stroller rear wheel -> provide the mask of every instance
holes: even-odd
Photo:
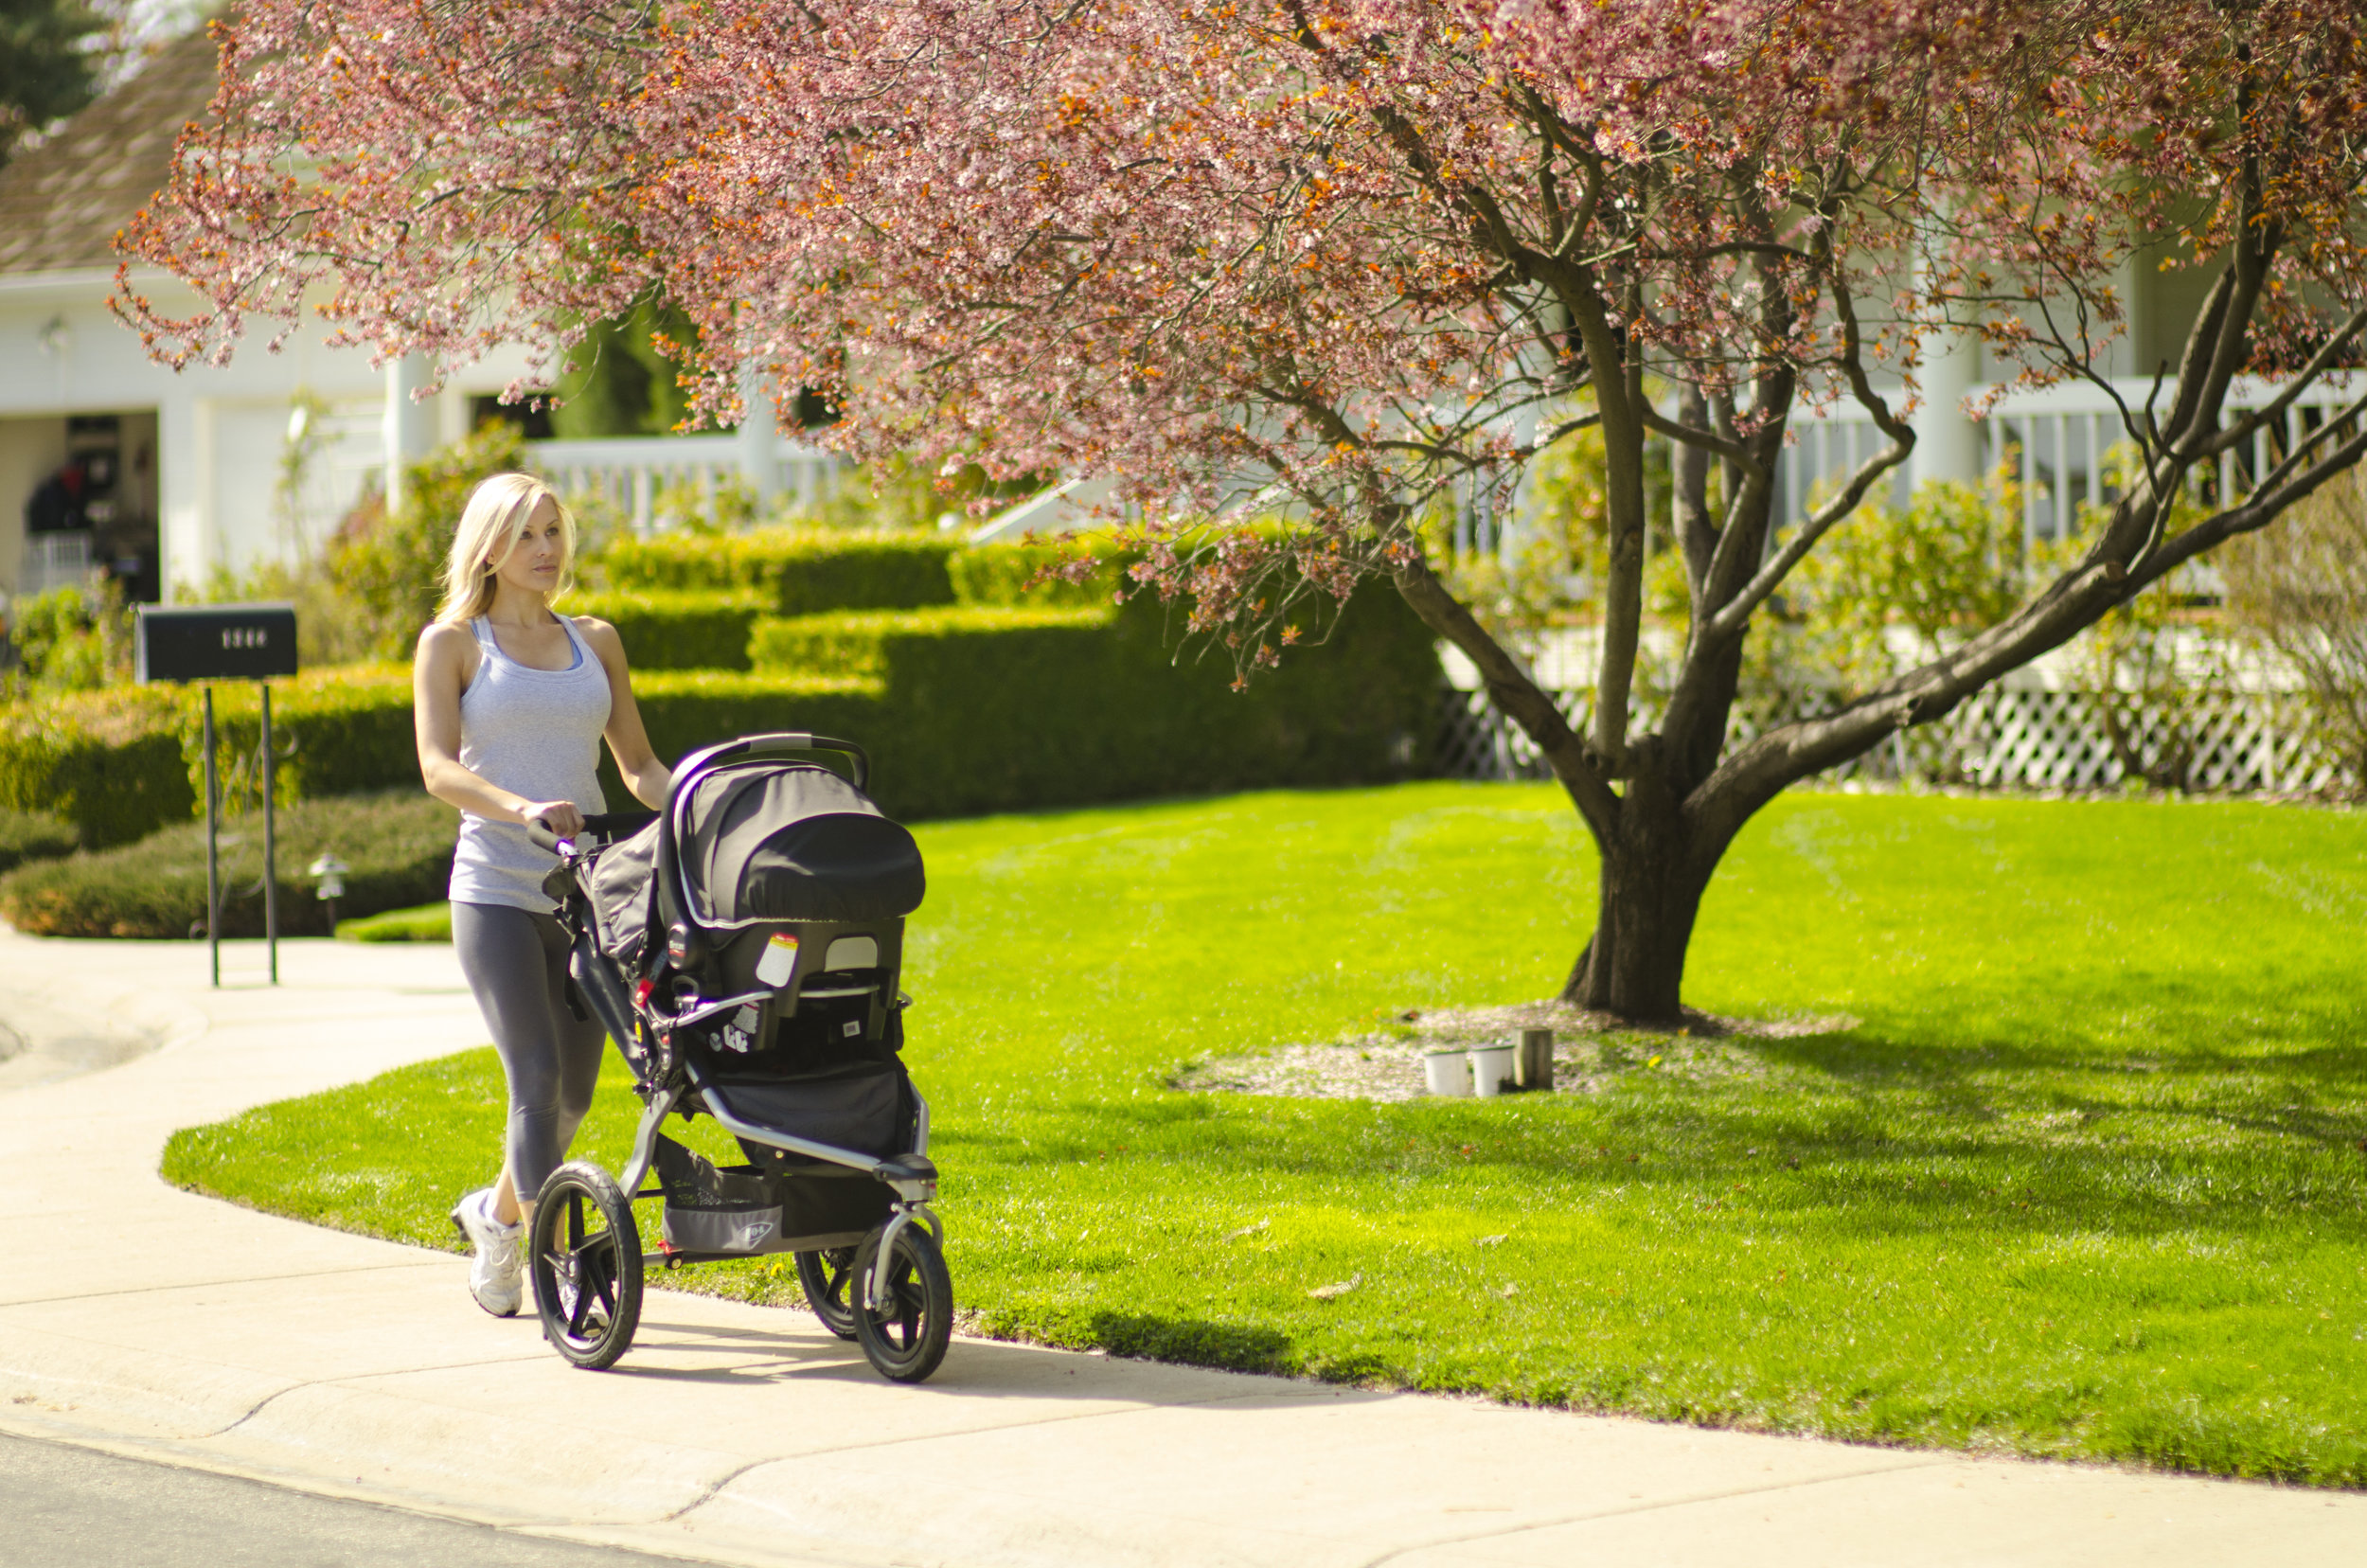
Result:
[[[953,1305],[950,1275],[935,1239],[919,1224],[907,1224],[898,1231],[888,1267],[885,1292],[853,1312],[856,1336],[868,1361],[884,1378],[902,1382],[917,1382],[929,1377],[941,1363],[949,1343]],[[849,1300],[859,1305],[879,1254],[884,1226],[869,1233],[856,1250]]]
[[[851,1305],[856,1247],[842,1247],[815,1252],[801,1252],[794,1255],[799,1284],[813,1313],[826,1328],[844,1341],[857,1338],[856,1315]]]
[[[529,1248],[529,1267],[536,1302],[547,1341],[572,1364],[591,1369],[607,1369],[629,1348],[637,1327],[643,1290],[643,1256],[637,1229],[629,1202],[613,1177],[586,1162],[571,1162],[556,1169],[541,1189]]]

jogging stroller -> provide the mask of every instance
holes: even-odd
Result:
[[[903,920],[924,895],[923,864],[911,836],[867,799],[868,757],[857,744],[807,733],[748,737],[692,755],[676,769],[664,811],[593,816],[572,841],[535,822],[528,834],[561,860],[545,882],[570,937],[571,994],[614,1039],[645,1104],[627,1167],[617,1177],[586,1161],[565,1163],[540,1188],[527,1263],[546,1339],[575,1365],[605,1369],[628,1349],[639,1323],[645,1254],[632,1203],[663,1200],[657,1252],[667,1267],[791,1252],[806,1296],[822,1323],[893,1381],[918,1381],[935,1370],[948,1347],[952,1306],[927,1143],[928,1109],[901,1065]],[[709,1115],[736,1139],[747,1162],[721,1167],[662,1134],[667,1114]],[[794,757],[814,752],[844,755],[852,776]]]

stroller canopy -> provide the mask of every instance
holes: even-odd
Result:
[[[839,774],[812,763],[766,763],[717,769],[695,779],[686,797],[675,801],[675,851],[691,922],[703,927],[733,927],[766,921],[862,921],[901,918],[918,907],[926,889],[922,859],[910,834]],[[651,916],[652,867],[658,852],[659,825],[654,823],[602,853],[594,868],[590,888],[600,926],[601,946],[614,958],[638,955]]]

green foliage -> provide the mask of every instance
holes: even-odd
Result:
[[[439,580],[456,526],[470,492],[483,478],[525,467],[525,438],[514,423],[489,419],[468,437],[433,454],[407,471],[405,503],[400,514],[389,517],[381,499],[366,500],[343,524],[329,549],[326,567],[329,580],[350,606],[372,656],[384,659],[408,658],[418,633],[432,617],[440,590]]]
[[[53,859],[71,853],[80,844],[80,836],[73,826],[48,813],[0,809],[0,874],[27,862]]]
[[[675,431],[687,417],[689,399],[679,381],[679,365],[660,347],[660,338],[678,344],[696,343],[696,328],[679,308],[650,296],[622,316],[595,323],[570,356],[570,365],[560,379],[550,424],[556,436],[569,439],[663,435]]]
[[[955,606],[911,612],[847,611],[789,618],[767,618],[757,623],[746,649],[753,665],[762,670],[881,679],[889,674],[889,646],[899,639],[953,637],[970,639],[1059,628],[1101,630],[1114,618],[1107,608],[1029,607],[987,604]],[[972,642],[991,663],[998,657],[993,642]]]
[[[1134,555],[1107,534],[1088,534],[1052,543],[997,543],[956,551],[948,558],[949,576],[956,599],[967,605],[1045,606],[1109,605],[1120,582],[1113,567],[1132,561]],[[1039,575],[1082,554],[1112,564],[1077,582]]]
[[[391,910],[358,918],[338,920],[335,932],[336,939],[370,943],[424,942],[450,942],[452,938],[451,903],[440,900],[418,906]]]
[[[959,546],[955,540],[932,534],[860,533],[778,528],[739,535],[667,534],[645,541],[620,540],[603,550],[596,565],[607,588],[616,590],[752,589],[765,593],[779,615],[800,615],[845,609],[906,609],[954,602],[946,561]]]
[[[110,579],[96,589],[68,584],[16,601],[9,618],[9,636],[17,653],[19,668],[10,683],[20,691],[50,692],[94,690],[129,680],[134,662],[133,615],[117,583]]]
[[[111,690],[17,704],[0,711],[0,808],[48,812],[72,825],[83,846],[97,848],[138,839],[165,823],[188,820],[198,799],[183,761],[178,727],[182,707],[181,693],[157,687],[120,687]]]
[[[751,629],[773,603],[770,596],[756,590],[627,590],[571,594],[558,607],[562,613],[603,619],[617,629],[632,669],[748,669]]]
[[[2367,492],[2355,474],[2328,485],[2269,529],[2236,538],[2218,560],[2231,618],[2248,637],[2299,673],[2319,724],[2347,763],[2359,788],[2367,789]]]
[[[97,95],[110,20],[100,9],[80,0],[14,0],[0,10],[0,163],[5,163],[22,136],[82,108]]]
[[[442,893],[448,882],[457,820],[454,810],[415,791],[294,803],[276,816],[278,915],[283,935],[328,935],[327,913],[304,869],[318,856],[332,851],[349,865],[340,912],[362,915],[420,903]],[[202,824],[185,823],[123,847],[22,866],[0,881],[0,913],[21,932],[59,936],[185,938],[205,920],[205,831]],[[222,837],[222,932],[232,935],[260,935],[263,930],[262,823],[252,817],[230,828]]]
[[[1294,1046],[1299,1061],[1382,1055],[1405,1013],[1526,1001],[1558,987],[1593,900],[1595,857],[1557,787],[1425,783],[1386,790],[1268,795],[924,826],[930,898],[911,921],[902,983],[916,998],[905,1056],[930,1102],[956,1290],[988,1334],[1745,1430],[2155,1465],[2347,1488],[2366,1484],[2367,1072],[2356,1045],[2367,1014],[2357,933],[2367,917],[2367,815],[2238,804],[2068,802],[1786,793],[1746,829],[1704,906],[1689,972],[1700,1004],[1755,1025],[1725,1034],[1564,1033],[1557,1054],[1585,1093],[1393,1102],[1174,1091],[1179,1064]],[[443,1212],[498,1144],[506,1105],[494,1054],[480,1049],[174,1135],[166,1178],[272,1211],[430,1246],[458,1246]],[[612,1054],[577,1153],[617,1168],[640,1109]],[[762,1259],[651,1277],[785,1307],[796,1299],[789,1272]]]
[[[1916,658],[1930,659],[2009,614],[2020,602],[2026,585],[2020,487],[2002,470],[1983,485],[1933,480],[1916,487],[1906,508],[1869,505],[1834,529],[1800,567],[1788,590],[1795,636],[1755,639],[1761,679],[1770,686],[1864,687],[1891,675],[1895,664],[1887,639],[1890,628],[1901,628],[1912,637]],[[1766,659],[1779,650],[1792,666],[1789,670],[1772,668]]]
[[[273,686],[274,750],[279,755],[275,785],[279,801],[309,799],[419,785],[410,669],[402,665],[380,664],[316,669]],[[259,809],[260,702],[256,686],[238,682],[216,687],[217,766],[222,784],[225,815]],[[201,801],[203,770],[202,726],[192,696],[178,717],[184,763]]]
[[[1431,636],[1394,593],[1376,586],[1355,596],[1323,645],[1302,647],[1237,691],[1230,661],[1178,643],[1167,607],[1146,596],[1122,608],[973,606],[907,615],[845,614],[761,623],[751,645],[758,666],[879,679],[885,688],[874,730],[851,735],[874,747],[882,798],[907,816],[938,815],[1237,788],[1354,783],[1417,772],[1426,755],[1438,675]]]

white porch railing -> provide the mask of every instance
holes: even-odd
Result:
[[[2019,454],[2025,537],[2032,542],[2063,538],[2074,528],[2079,508],[2110,500],[2103,475],[2108,454],[2127,441],[2120,408],[2101,387],[2082,383],[2005,395],[1977,426],[1984,472],[2013,453]],[[1797,443],[1782,454],[1777,469],[1778,529],[1804,515],[1818,486],[1832,485],[1883,446],[1884,438],[1860,408],[1842,403],[1824,413],[1794,418]],[[2312,386],[2251,440],[2220,456],[2216,479],[2217,495],[2237,500],[2298,441],[2339,413],[2358,392],[2348,378],[2338,377]],[[2249,376],[2234,383],[2226,405],[2231,413],[2258,409],[2274,399],[2280,385]],[[2122,378],[2110,385],[2131,412],[2141,415],[2153,387],[2148,378]],[[2157,415],[2165,413],[2176,383],[2165,383],[2156,401]],[[1893,481],[1892,498],[1903,502],[1910,480],[1903,472]]]
[[[573,497],[597,497],[629,515],[635,534],[645,536],[655,530],[657,492],[667,486],[688,485],[698,489],[702,513],[712,513],[718,483],[742,479],[760,494],[792,491],[801,506],[810,506],[833,492],[843,461],[836,454],[783,439],[774,441],[769,455],[771,472],[751,472],[750,444],[737,435],[718,435],[529,441],[529,463],[561,493]]]

